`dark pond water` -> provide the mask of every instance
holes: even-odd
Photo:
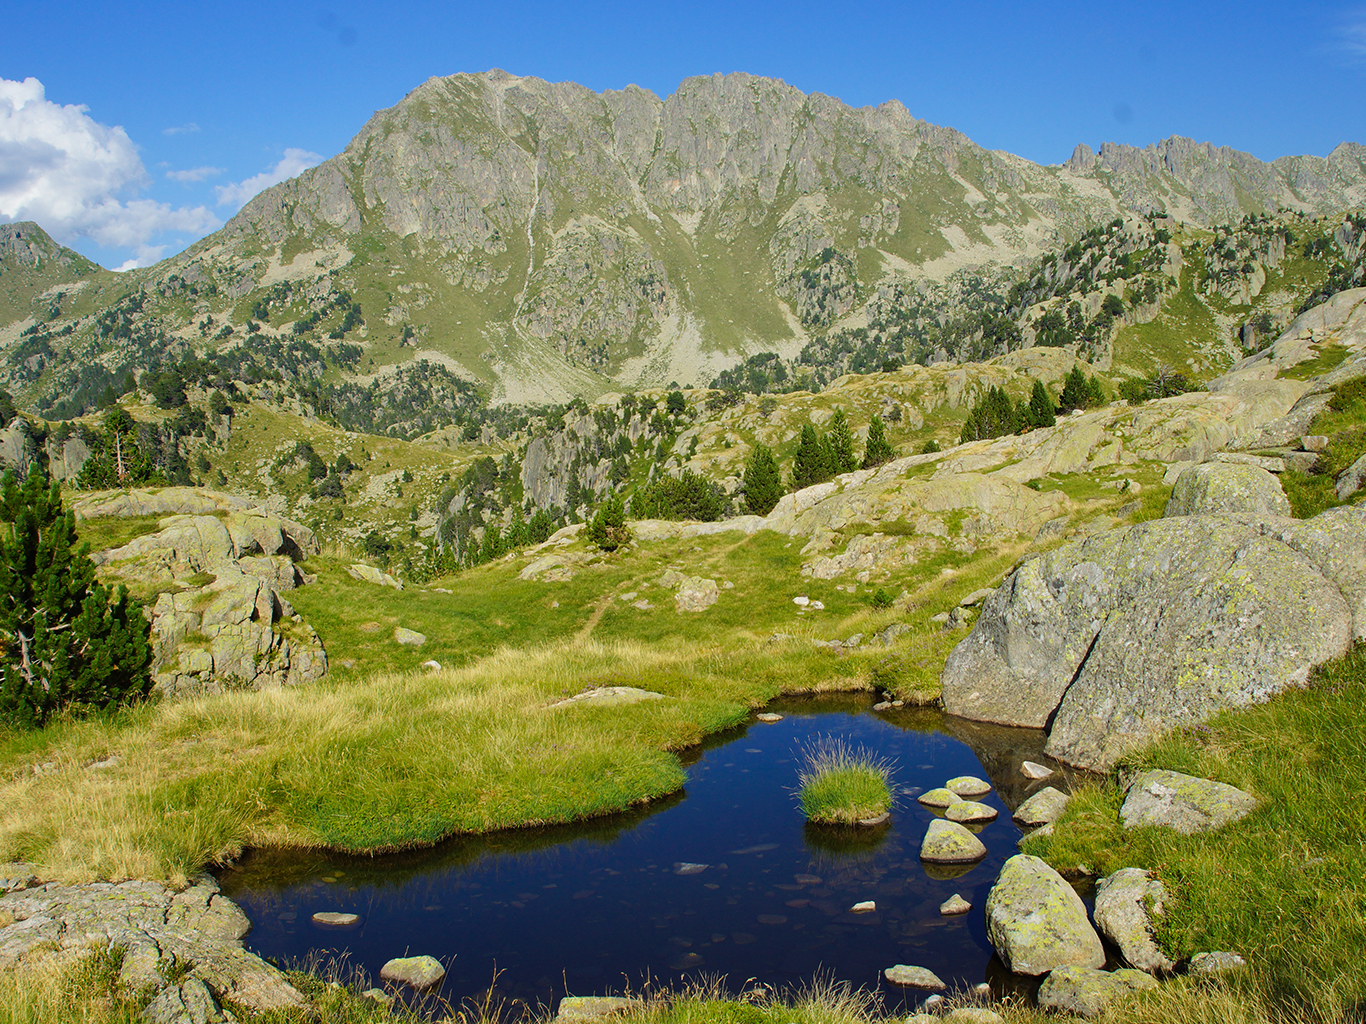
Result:
[[[1042,760],[1043,733],[979,725],[924,711],[872,712],[867,700],[844,697],[777,704],[785,719],[727,732],[691,753],[686,790],[645,810],[575,826],[456,840],[420,853],[374,859],[255,852],[220,880],[255,924],[246,944],[260,955],[284,961],[342,954],[376,978],[383,963],[394,956],[430,954],[449,967],[438,996],[454,1004],[495,987],[497,996],[550,1007],[562,994],[600,994],[721,974],[733,991],[754,980],[781,988],[806,983],[818,972],[870,988],[881,986],[890,1007],[917,1003],[926,995],[881,985],[881,969],[901,962],[928,967],[955,988],[989,981],[997,990],[1014,986],[987,944],[982,907],[991,884],[1021,835],[1009,814],[1037,786],[1018,773],[1021,759]],[[889,824],[857,832],[807,826],[794,799],[801,748],[822,737],[836,737],[895,761],[896,806]],[[997,788],[984,799],[1003,813],[979,833],[990,854],[965,872],[922,865],[917,851],[932,815],[913,796],[965,773],[989,779]],[[361,914],[360,924],[348,930],[323,929],[310,921],[318,910]],[[974,904],[967,915],[941,918],[938,906],[956,892]],[[851,906],[875,900],[876,912],[853,914]]]

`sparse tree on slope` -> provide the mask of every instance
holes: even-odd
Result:
[[[837,408],[831,420],[829,431],[827,435],[834,460],[833,474],[852,472],[860,465],[854,453],[854,440],[847,418],[842,408]]]
[[[761,443],[757,443],[746,464],[743,480],[743,491],[747,509],[751,514],[765,515],[775,507],[783,492],[780,469],[772,451]]]
[[[884,464],[889,461],[896,455],[886,438],[884,424],[880,416],[875,414],[870,421],[869,430],[865,448],[865,453],[862,463],[862,468],[873,468]]]

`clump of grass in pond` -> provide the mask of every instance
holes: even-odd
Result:
[[[836,739],[827,738],[816,741],[803,755],[804,766],[798,772],[800,805],[807,819],[816,824],[847,825],[878,817],[888,812],[891,806],[890,780],[892,765],[886,760]]]

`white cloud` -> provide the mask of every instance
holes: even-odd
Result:
[[[249,200],[262,191],[297,175],[303,171],[318,165],[323,160],[322,156],[302,149],[287,148],[281,160],[268,170],[238,183],[214,187],[219,207],[230,207],[234,212],[242,207]]]
[[[19,82],[0,79],[0,221],[34,220],[61,242],[84,236],[105,247],[135,248],[143,260],[152,250],[150,238],[163,231],[180,231],[199,236],[222,225],[206,206],[175,208],[155,200],[130,198],[150,180],[134,145],[122,128],[105,126],[88,117],[86,106],[57,104],[46,100],[43,84],[33,77]]]
[[[166,172],[166,178],[183,183],[199,182],[222,173],[224,169],[207,166],[183,170],[175,170]]]
[[[172,136],[182,134],[197,133],[201,131],[200,126],[193,122],[190,122],[185,124],[177,126],[173,126],[162,129],[162,134]]]

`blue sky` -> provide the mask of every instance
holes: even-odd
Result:
[[[500,67],[513,73],[578,82],[598,90],[634,83],[664,96],[690,75],[742,71],[778,77],[807,92],[822,92],[858,106],[898,98],[917,117],[958,128],[980,144],[1044,163],[1062,162],[1078,142],[1146,145],[1175,133],[1234,147],[1266,160],[1293,153],[1327,154],[1340,141],[1366,141],[1366,6],[1335,3],[918,3],[540,3],[269,3],[241,0],[233,5],[17,3],[6,18],[6,42],[0,60],[0,220],[35,218],[60,240],[109,267],[168,256],[224,222],[252,192],[341,150],[372,112],[393,104],[429,76]]]

